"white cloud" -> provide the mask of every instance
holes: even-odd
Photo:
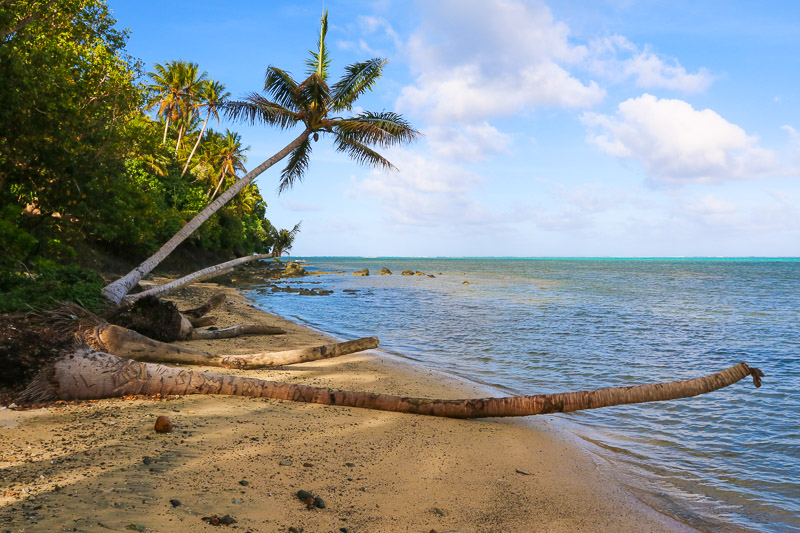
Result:
[[[563,67],[580,62],[586,54],[585,47],[572,45],[568,40],[569,30],[566,25],[555,22],[549,9],[541,3],[527,5],[515,0],[507,0],[491,3],[474,0],[461,1],[444,0],[425,4],[423,8],[423,25],[409,40],[407,51],[416,79],[414,84],[403,89],[397,104],[399,110],[422,114],[435,121],[483,121],[489,118],[513,114],[525,109],[547,106],[574,108],[588,107],[602,100],[606,93],[594,82],[585,83],[572,75]]]
[[[588,48],[587,64],[590,71],[598,75],[616,82],[632,78],[636,86],[646,89],[668,89],[691,93],[701,92],[707,89],[714,80],[707,68],[700,68],[696,73],[689,73],[676,59],[659,57],[646,46],[641,49],[623,36],[615,35],[592,41]]]
[[[389,154],[389,159],[400,169],[395,172],[371,171],[365,179],[353,182],[349,193],[355,195],[365,195],[375,198],[387,207],[386,214],[391,222],[406,225],[445,225],[478,224],[498,220],[479,203],[471,199],[468,194],[470,188],[483,181],[478,175],[457,166],[445,163],[403,150],[396,150]]]
[[[455,127],[439,126],[430,127],[424,131],[424,135],[435,154],[440,157],[451,160],[457,161],[476,162],[486,160],[489,156],[500,153],[510,154],[511,137],[485,122],[478,124],[469,124]]]
[[[627,100],[619,104],[616,116],[611,116],[588,112],[583,114],[582,121],[590,131],[589,140],[608,153],[623,159],[633,159],[643,166],[652,179],[666,183],[701,183],[720,182],[733,179],[748,179],[785,174],[774,152],[758,146],[757,138],[746,134],[742,128],[729,122],[710,109],[698,111],[685,101],[672,99],[659,99],[649,94],[645,94],[640,97]]]

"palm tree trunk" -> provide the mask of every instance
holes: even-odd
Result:
[[[306,130],[293,141],[280,151],[249,172],[241,179],[237,181],[191,220],[154,254],[126,275],[103,288],[102,295],[108,300],[118,305],[133,286],[137,284],[144,276],[150,272],[205,221],[258,176],[286,156],[309,137],[310,131]]]
[[[165,115],[165,126],[163,135],[162,144],[166,143],[167,134],[169,125],[169,116]]]
[[[197,140],[193,147],[193,148],[181,173],[182,178],[186,172],[193,157],[201,141],[204,132],[211,115],[211,111],[209,109],[207,116]]]
[[[185,286],[194,283],[219,275],[241,264],[252,261],[271,258],[272,254],[258,254],[256,255],[246,256],[205,268],[173,281],[141,292],[126,296],[123,300],[126,303],[133,303],[142,298],[148,296],[161,296]]]
[[[179,128],[179,132],[177,141],[175,149],[176,153],[178,151],[182,140],[184,129],[184,125],[183,125]]]
[[[750,375],[758,387],[763,373],[742,363],[706,377],[676,382],[532,396],[454,400],[411,398],[365,392],[335,391],[331,389],[275,382],[239,376],[214,374],[123,359],[112,355],[83,348],[58,359],[52,367],[39,373],[17,399],[17,403],[35,403],[54,400],[97,399],[133,395],[218,394],[268,398],[454,418],[471,418],[521,416],[566,412],[625,404],[670,400],[707,393],[732,384]]]
[[[220,189],[222,183],[224,179],[224,175],[225,173],[224,168],[223,170],[220,174],[216,187],[209,199],[209,201],[213,200],[216,195]]]

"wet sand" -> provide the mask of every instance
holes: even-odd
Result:
[[[0,531],[152,531],[156,532],[218,530],[201,518],[230,515],[237,523],[217,528],[257,532],[454,532],[693,531],[644,505],[613,479],[548,416],[530,417],[525,425],[511,420],[455,420],[271,400],[214,396],[187,396],[72,402],[31,410],[0,409]],[[325,387],[415,396],[457,398],[487,395],[478,386],[375,351],[265,371],[210,370]],[[257,322],[284,327],[288,334],[184,343],[210,352],[243,353],[285,349],[330,341],[325,335],[258,310],[233,289],[211,284],[198,284],[168,297],[182,309],[198,306],[218,290],[227,292],[227,302],[212,315],[219,317],[218,326]],[[303,489],[324,500],[325,508],[307,509],[295,494]],[[158,415],[167,415],[175,425],[173,433],[157,434],[152,429]]]

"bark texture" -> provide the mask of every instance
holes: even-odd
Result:
[[[142,298],[148,296],[162,296],[187,285],[230,272],[235,266],[255,260],[268,259],[272,258],[271,254],[258,254],[256,255],[246,256],[205,268],[173,281],[141,292],[125,296],[123,302],[129,304],[133,303]]]
[[[241,324],[215,330],[207,330],[193,329],[189,335],[188,339],[220,339],[237,337],[247,335],[271,335],[286,334],[285,330],[278,327],[261,324]]]
[[[235,395],[354,407],[453,418],[470,418],[523,416],[590,409],[625,404],[670,400],[707,393],[732,384],[751,375],[756,386],[760,386],[761,371],[742,363],[705,377],[675,382],[544,395],[456,400],[413,398],[363,392],[343,391],[292,384],[288,384],[238,376],[214,374],[127,360],[108,354],[84,348],[62,358],[46,371],[42,371],[26,390],[17,398],[18,403],[35,403],[54,400],[95,399],[134,395],[212,394]]]
[[[81,333],[81,340],[96,350],[139,361],[167,364],[181,364],[228,367],[246,369],[268,368],[335,357],[378,347],[379,342],[376,337],[364,338],[343,342],[283,351],[235,355],[219,355],[156,341],[131,330],[107,323],[101,323],[84,329]]]

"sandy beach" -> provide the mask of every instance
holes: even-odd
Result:
[[[688,527],[650,509],[597,467],[592,456],[578,447],[550,416],[534,417],[525,424],[508,420],[454,420],[366,410],[236,397],[190,396],[61,403],[36,410],[0,409],[0,531],[195,531],[223,529],[258,532],[375,532],[692,531]],[[207,369],[317,386],[426,397],[457,398],[487,395],[478,386],[375,351],[266,371]],[[217,291],[226,291],[228,299],[215,313],[221,326],[261,321],[284,328],[287,334],[186,343],[214,353],[245,353],[314,345],[330,340],[325,335],[255,309],[234,289],[206,283],[182,290],[168,298],[182,309],[197,306]],[[307,509],[295,494],[303,489],[324,500],[325,508]],[[176,429],[160,435],[152,430],[158,415],[168,415]],[[232,516],[234,524],[213,526],[202,518]]]

